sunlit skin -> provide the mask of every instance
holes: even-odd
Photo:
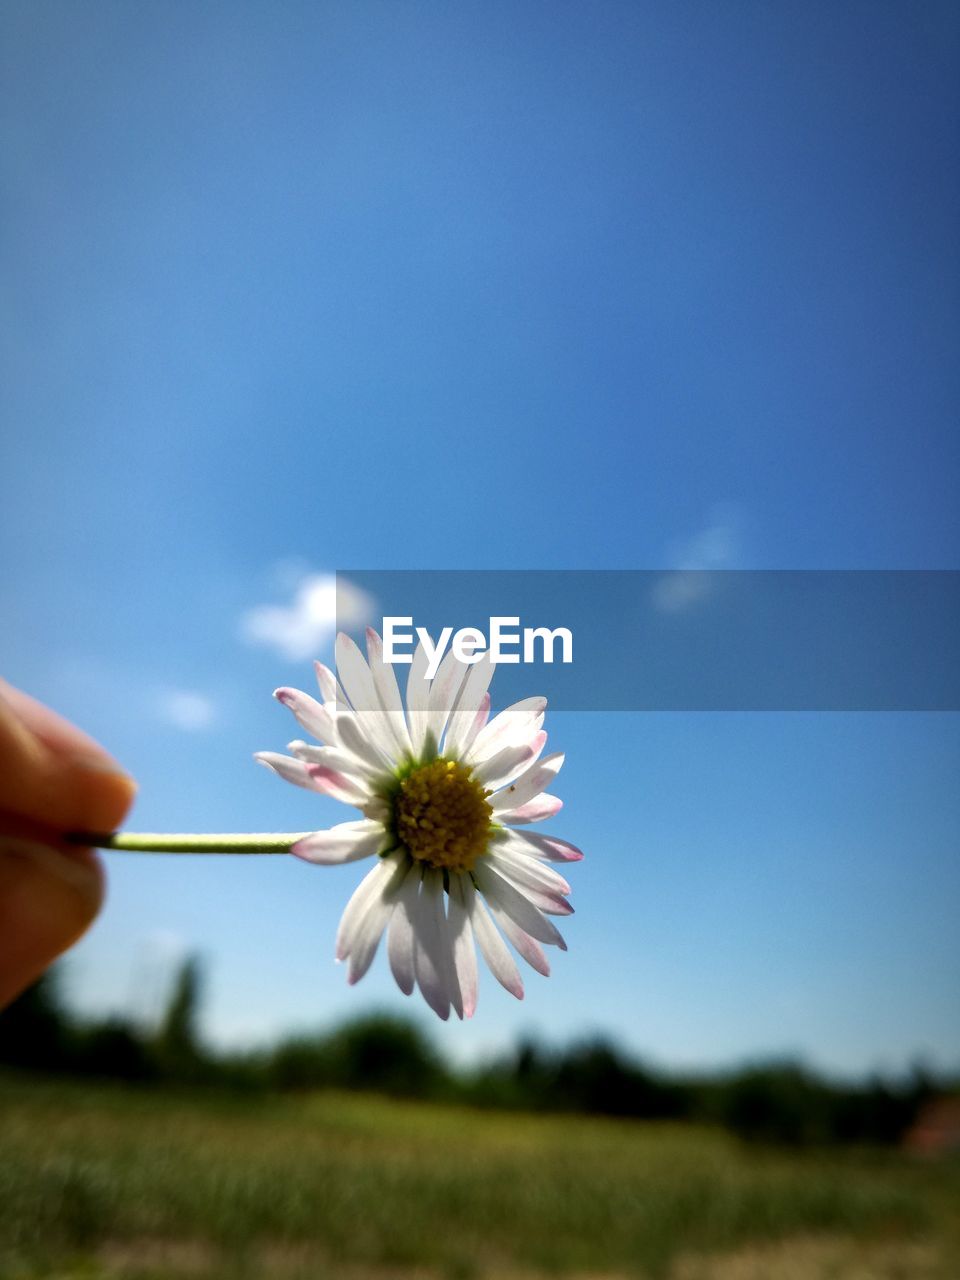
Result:
[[[100,746],[80,730],[29,696],[0,681],[0,1007],[16,997],[60,954],[81,937],[100,910],[104,895],[103,868],[94,851],[69,845],[62,837],[70,830],[112,830],[121,823],[136,791],[135,783]]]

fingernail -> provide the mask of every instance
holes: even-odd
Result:
[[[129,774],[116,760],[109,756],[96,753],[81,753],[67,757],[73,766],[92,772],[122,777],[130,782],[133,786],[137,785]]]
[[[75,823],[81,829],[93,831],[111,831],[122,823],[137,791],[137,785],[133,778],[111,759],[89,754],[70,758],[62,780],[62,785],[69,788],[75,799],[73,806],[76,816]]]

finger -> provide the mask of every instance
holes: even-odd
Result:
[[[135,783],[109,754],[88,736],[38,702],[5,683],[0,683],[0,810],[30,818],[61,831],[78,830],[111,831],[119,825],[135,794]]]
[[[79,849],[68,851],[19,835],[4,834],[0,836],[0,1008],[31,984],[57,956],[77,941],[95,917],[104,897],[104,881],[101,863],[91,850]]]
[[[21,722],[37,737],[55,751],[66,755],[87,754],[113,762],[118,771],[120,768],[105,749],[88,734],[41,702],[6,681],[0,676],[0,696]]]
[[[16,996],[84,933],[100,909],[105,891],[102,865],[92,850],[67,847],[59,834],[72,829],[113,830],[122,820],[134,794],[135,785],[108,753],[86,734],[32,698],[0,681],[0,1006]]]

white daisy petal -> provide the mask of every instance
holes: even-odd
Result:
[[[461,1021],[464,1016],[464,1003],[459,981],[454,953],[454,938],[448,915],[444,913],[444,901],[449,906],[450,899],[449,894],[445,895],[442,890],[443,884],[443,873],[438,871],[441,887],[440,900],[441,904],[440,911],[441,926],[440,933],[440,949],[439,956],[446,988],[452,1008]]]
[[[304,767],[318,790],[335,799],[358,808],[364,808],[371,798],[371,791],[362,781],[323,764],[305,764]]]
[[[445,918],[443,934],[443,946],[442,957],[447,977],[447,984],[451,1005],[459,1020],[464,1020],[464,1006],[453,954],[453,939],[449,931],[449,925]]]
[[[531,856],[557,862],[577,862],[584,858],[583,852],[576,846],[558,837],[520,830],[506,829],[503,837],[506,843],[515,843]],[[502,821],[504,815],[497,815]]]
[[[370,905],[357,928],[348,958],[348,984],[353,985],[366,974],[374,958],[380,942],[394,908],[394,904],[388,892]]]
[[[344,774],[354,782],[368,782],[379,776],[378,772],[373,770],[364,762],[343,749],[317,745],[299,740],[288,742],[288,750],[297,758],[309,765],[320,764]]]
[[[478,991],[477,961],[473,933],[463,887],[467,877],[455,874],[449,877],[448,924],[452,940],[455,976],[462,1000],[462,1017],[471,1018],[476,1008]]]
[[[544,793],[518,808],[496,813],[497,821],[504,824],[512,824],[523,825],[544,821],[555,815],[563,806],[563,802],[557,797]]]
[[[388,936],[388,959],[393,976],[402,992],[408,996],[412,993],[415,983],[414,956],[414,923],[417,913],[417,903],[422,875],[422,865],[412,861],[398,890],[397,899],[390,922]]]
[[[448,757],[459,759],[463,757],[466,739],[473,729],[477,714],[496,668],[486,651],[478,662],[470,666],[463,682],[459,698],[447,726],[444,752]]]
[[[491,702],[490,693],[486,692],[481,700],[474,717],[473,723],[468,730],[463,742],[461,759],[465,759],[476,738],[477,734],[482,730],[488,721]]]
[[[381,823],[367,819],[338,824],[330,829],[317,832],[303,838],[292,847],[291,852],[306,861],[326,865],[332,865],[354,861],[378,854],[389,845],[391,838]]]
[[[549,787],[559,772],[564,760],[564,753],[554,753],[537,761],[491,798],[490,803],[495,814],[508,809],[520,807],[541,794]]]
[[[366,734],[356,714],[350,710],[342,710],[337,718],[337,729],[339,734],[341,747],[362,762],[376,776],[393,772],[393,763]]]
[[[392,821],[392,806],[388,799],[379,795],[375,795],[360,807],[365,817],[378,821],[386,825]]]
[[[340,921],[335,946],[336,959],[341,962],[349,955],[357,936],[357,931],[370,905],[381,897],[397,870],[397,862],[391,854],[377,862],[360,883],[349,900]]]
[[[522,852],[513,845],[502,842],[492,845],[487,856],[492,865],[522,888],[528,885],[553,895],[562,897],[572,892],[569,883],[551,867],[544,862]]]
[[[521,928],[537,940],[566,950],[566,945],[558,930],[528,898],[485,863],[480,863],[475,872],[478,886],[496,917],[498,908],[503,910]]]
[[[282,687],[274,691],[274,697],[292,712],[300,725],[315,738],[323,742],[336,743],[336,731],[335,722],[329,709],[305,693],[290,688]]]
[[[382,710],[372,674],[362,654],[352,639],[344,633],[339,633],[336,643],[338,673],[346,695],[364,732],[389,759],[396,760],[397,756],[396,742],[388,719]]]
[[[412,751],[415,758],[422,757],[429,721],[429,706],[431,683],[425,678],[429,662],[423,643],[419,643],[414,653],[407,681],[406,695],[408,714],[408,723]]]
[[[368,662],[378,699],[394,740],[397,759],[411,754],[411,744],[399,690],[393,666],[384,662],[381,636],[371,627],[366,632]]]
[[[323,790],[310,775],[306,764],[299,760],[273,752],[259,752],[254,754],[254,759],[277,774],[285,780],[303,788],[315,791]]]
[[[435,874],[438,887],[439,941],[438,958],[442,980],[452,1007],[458,1018],[462,1020],[464,1015],[463,1001],[456,971],[453,949],[453,938],[444,906],[449,900],[444,891],[444,877],[442,871],[436,870]]]
[[[499,713],[479,732],[466,757],[469,761],[479,762],[494,754],[505,746],[528,740],[540,728],[547,703],[544,697],[533,697],[518,702]]]
[[[449,717],[457,702],[463,682],[470,668],[459,660],[451,649],[444,658],[430,688],[427,732],[435,744],[440,745]]]
[[[341,691],[335,676],[326,666],[318,661],[315,661],[314,666],[317,679],[324,703],[337,703],[342,701]]]
[[[491,909],[499,926],[508,940],[531,967],[545,977],[550,976],[550,965],[545,953],[539,943],[513,922],[506,913],[491,904]]]
[[[418,900],[414,932],[414,967],[418,986],[428,1004],[442,1020],[448,1020],[450,1009],[450,994],[448,984],[448,968],[444,958],[444,936],[446,923],[443,911],[442,873],[433,868],[427,868],[424,872]]]
[[[523,999],[524,991],[522,980],[514,960],[488,914],[484,904],[469,877],[463,877],[462,882],[465,903],[476,940],[485,961],[492,974],[503,987],[518,999]]]
[[[514,877],[509,875],[506,870],[498,865],[496,869],[498,874],[534,907],[546,916],[568,916],[573,914],[574,910],[565,897],[532,885],[522,884]]]
[[[521,773],[534,764],[542,751],[547,738],[546,732],[540,731],[531,742],[517,746],[508,746],[483,762],[472,767],[472,774],[480,784],[490,791],[496,791],[510,783]]]

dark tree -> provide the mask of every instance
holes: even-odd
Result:
[[[0,1062],[25,1069],[57,1069],[65,1065],[71,1046],[70,1025],[61,1005],[58,978],[55,972],[48,971],[4,1010],[0,1011]]]
[[[191,956],[184,961],[176,976],[170,998],[155,1041],[157,1064],[162,1074],[172,1079],[192,1083],[203,1076],[206,1063],[199,1037],[199,1021],[203,979],[199,957]]]

